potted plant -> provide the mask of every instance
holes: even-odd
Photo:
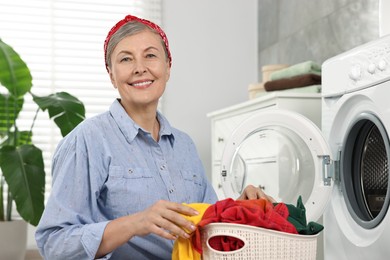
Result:
[[[38,224],[44,209],[44,196],[45,178],[44,163],[41,149],[34,145],[32,139],[34,123],[37,117],[32,118],[31,128],[26,130],[19,129],[17,123],[18,117],[23,108],[25,95],[31,95],[38,108],[36,113],[47,110],[49,116],[59,128],[63,137],[68,133],[85,118],[85,109],[83,103],[75,97],[65,92],[54,93],[47,96],[37,96],[32,93],[32,77],[28,66],[14,50],[0,39],[0,221],[12,221],[13,201],[17,211],[23,220],[35,226]],[[6,192],[5,185],[9,188]]]

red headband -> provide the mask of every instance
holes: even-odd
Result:
[[[107,36],[104,43],[104,53],[105,63],[107,71],[108,71],[108,65],[106,61],[107,49],[108,44],[113,34],[117,32],[120,28],[128,22],[135,21],[139,22],[146,25],[157,32],[160,36],[164,42],[167,52],[169,61],[169,65],[170,67],[172,63],[172,59],[170,51],[167,37],[163,30],[156,24],[148,20],[139,18],[135,16],[129,15],[127,15],[124,19],[120,20],[117,24],[112,27]]]

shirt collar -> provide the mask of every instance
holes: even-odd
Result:
[[[118,98],[111,105],[109,110],[111,115],[121,131],[129,143],[133,141],[139,132],[140,131],[144,131],[126,112],[120,103]],[[157,110],[157,118],[160,124],[160,130],[159,134],[160,140],[163,136],[167,136],[172,146],[173,146],[174,139],[173,130],[167,119]]]

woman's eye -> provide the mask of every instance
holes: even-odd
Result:
[[[131,61],[131,58],[129,57],[125,57],[121,59],[121,62]]]
[[[156,55],[149,53],[151,54],[147,54],[146,57],[151,58],[156,57]]]

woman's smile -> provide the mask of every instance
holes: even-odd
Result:
[[[147,80],[143,81],[138,81],[130,83],[130,85],[136,88],[142,89],[145,88],[149,87],[153,82],[152,80]]]

